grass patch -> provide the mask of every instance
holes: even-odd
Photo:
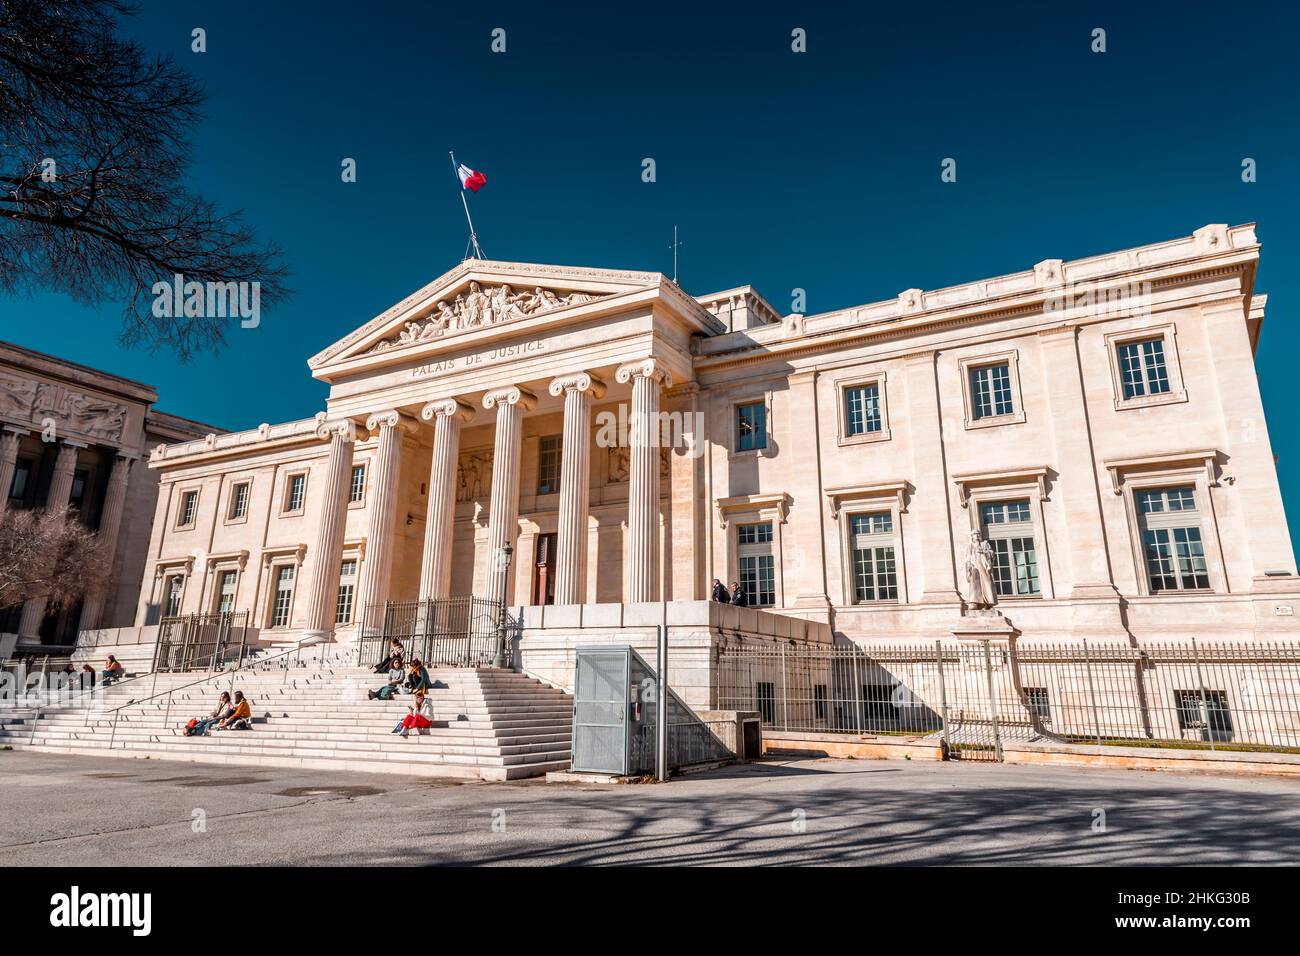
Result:
[[[1208,742],[1198,741],[1160,741],[1145,739],[1103,738],[1099,741],[1102,746],[1130,747],[1135,748],[1198,751],[1263,753],[1300,754],[1300,747],[1279,747],[1231,742],[1215,742],[1213,749]],[[1090,737],[1069,737],[1069,742],[1082,745],[1097,745],[1097,739]]]

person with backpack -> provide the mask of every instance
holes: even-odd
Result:
[[[211,728],[230,715],[234,708],[231,702],[230,694],[223,691],[220,695],[216,707],[207,718],[198,718],[190,721],[185,730],[185,736],[202,736],[209,735]]]
[[[416,693],[415,706],[408,708],[408,713],[394,728],[392,732],[406,738],[412,729],[425,729],[432,726],[433,714],[432,704],[423,691]]]
[[[715,578],[713,582],[711,596],[713,601],[718,603],[727,604],[731,603],[729,593],[726,587],[720,580]]]

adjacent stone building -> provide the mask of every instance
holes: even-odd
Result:
[[[75,508],[81,521],[111,541],[114,558],[111,590],[77,606],[50,611],[41,599],[0,611],[0,659],[14,652],[55,653],[70,650],[80,629],[127,627],[135,618],[159,476],[141,463],[158,444],[190,440],[214,432],[213,428],[152,409],[159,396],[150,386],[13,345],[0,343],[0,492],[0,508],[36,508],[65,503]]]
[[[837,640],[930,639],[963,631],[965,559],[972,530],[990,543],[999,611],[1024,637],[1257,638],[1294,633],[1300,587],[1254,366],[1266,298],[1254,289],[1260,246],[1250,225],[1210,225],[1187,237],[1068,262],[1049,258],[1022,272],[815,315],[783,314],[749,286],[695,299],[659,273],[467,260],[309,359],[310,373],[331,386],[326,408],[311,418],[154,446],[147,466],[161,480],[135,620],[141,626],[168,614],[246,610],[263,636],[351,638],[365,609],[389,600],[503,594],[522,610],[527,636],[562,635],[561,643],[658,620],[721,629],[700,607],[714,578],[742,582],[754,605],[811,622]],[[140,449],[143,396],[124,413]]]

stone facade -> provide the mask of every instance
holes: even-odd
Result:
[[[1180,239],[1068,262],[1050,258],[1022,272],[817,315],[782,315],[748,286],[695,300],[661,274],[468,260],[310,359],[311,374],[331,386],[326,408],[314,418],[154,448],[148,463],[161,482],[136,623],[167,607],[185,612],[217,610],[224,596],[266,634],[355,633],[360,608],[377,601],[475,593],[525,607],[701,601],[712,579],[739,580],[771,610],[828,624],[838,639],[929,639],[984,627],[967,587],[965,560],[972,530],[992,557],[999,627],[1034,637],[1260,638],[1294,633],[1300,589],[1253,363],[1266,301],[1253,287],[1260,247],[1252,226],[1208,226]],[[506,543],[514,549],[508,572],[495,557]]]
[[[38,508],[57,501],[75,506],[82,521],[110,541],[114,560],[109,592],[88,598],[81,606],[48,613],[43,601],[30,601],[23,607],[0,610],[0,657],[18,650],[44,652],[70,647],[80,629],[115,628],[130,625],[136,616],[138,591],[144,571],[149,529],[158,487],[158,473],[140,464],[157,444],[189,440],[214,430],[207,426],[152,409],[158,395],[150,386],[0,342],[0,488],[4,493],[0,508]]]

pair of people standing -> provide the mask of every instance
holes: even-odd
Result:
[[[732,581],[730,592],[719,579],[714,579],[712,589],[712,600],[719,603],[730,604],[740,607],[748,607],[749,603],[748,595],[738,582]]]

